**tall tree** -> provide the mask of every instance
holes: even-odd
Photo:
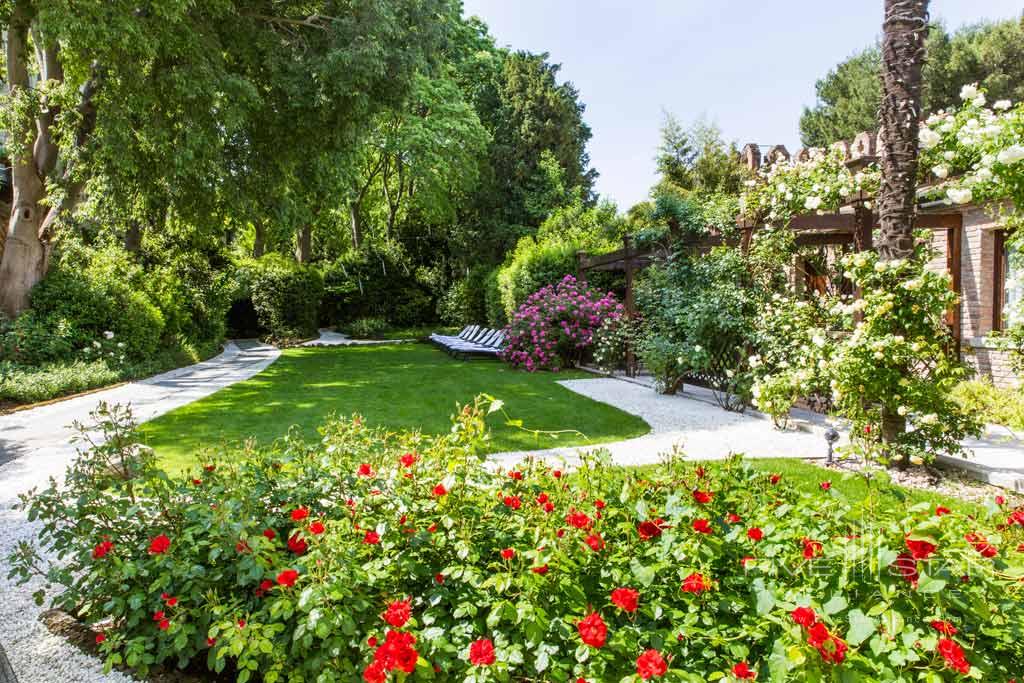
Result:
[[[959,92],[962,85],[976,82],[986,89],[991,99],[1009,99],[1016,102],[1024,99],[1024,16],[1018,19],[981,23],[960,28],[951,34],[939,23],[930,26],[926,43],[928,58],[923,70],[922,102],[925,114],[954,107],[960,103]],[[804,109],[800,121],[801,139],[808,147],[824,147],[838,140],[849,140],[862,131],[878,129],[878,108],[881,103],[881,48],[876,44],[844,60],[816,83],[817,105]]]
[[[882,176],[878,200],[880,220],[879,254],[884,260],[908,258],[913,252],[913,222],[916,210],[916,181],[918,161],[918,133],[921,114],[922,69],[925,59],[925,42],[928,18],[928,0],[885,0],[884,36],[882,49],[883,69],[882,73],[883,95],[880,113],[882,128],[881,170]]]
[[[878,196],[880,227],[877,249],[882,260],[896,260],[910,257],[914,251],[913,223],[916,211],[916,182],[918,162],[918,134],[921,115],[922,68],[925,60],[925,40],[928,22],[928,0],[885,0],[884,31],[882,49],[882,99],[880,118],[882,126],[881,161],[881,184]],[[885,405],[882,411],[882,438],[887,443],[893,443],[906,428],[906,419]],[[902,468],[908,465],[904,457],[895,463]]]

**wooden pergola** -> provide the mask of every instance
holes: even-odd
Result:
[[[873,249],[872,231],[878,226],[878,215],[867,206],[868,197],[862,195],[853,199],[834,213],[806,213],[793,217],[785,227],[794,232],[797,246],[839,246],[857,251],[864,251]],[[637,249],[627,235],[623,248],[606,254],[592,255],[582,251],[577,253],[577,274],[582,280],[588,271],[623,271],[625,275],[625,310],[628,318],[636,315],[634,288],[635,273],[666,256],[665,249]],[[963,217],[960,212],[950,212],[944,202],[919,206],[914,228],[946,232],[947,271],[951,274],[952,288],[959,298],[961,291],[961,252]],[[725,236],[710,228],[707,235],[674,242],[680,247],[704,250],[723,245],[738,246],[746,253],[756,233],[770,229],[765,224],[748,222],[741,219],[737,223],[737,234]],[[958,299],[947,321],[953,332],[955,351],[959,356],[961,341],[961,306]],[[635,369],[632,349],[627,349],[627,373]]]

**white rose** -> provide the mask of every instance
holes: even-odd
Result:
[[[824,336],[818,335],[814,335],[812,339],[813,344],[818,347],[824,347],[827,341]]]
[[[1024,146],[1017,144],[1009,147],[999,152],[997,156],[998,162],[1007,165],[1012,164],[1024,159]]]
[[[820,197],[816,196],[810,196],[806,198],[804,205],[806,209],[811,210],[815,210],[819,208],[822,201]]]
[[[949,168],[944,165],[938,165],[932,168],[932,173],[937,177],[941,179],[945,179],[949,173]]]
[[[961,89],[960,94],[960,98],[963,100],[972,100],[978,96],[979,92],[976,84],[972,84],[968,85],[964,85]]]
[[[1011,108],[1012,104],[1010,100],[1006,99],[1002,99],[997,101],[993,104],[993,108],[997,110],[1007,110]]]
[[[115,335],[112,331],[104,331],[103,336],[108,340],[109,340],[113,339]]]
[[[955,157],[955,152],[953,151],[947,151],[943,153],[943,158],[947,161],[952,161]]]
[[[941,135],[927,127],[922,127],[919,131],[919,141],[924,149],[930,149],[941,143]]]
[[[947,191],[947,195],[951,201],[957,204],[966,204],[971,202],[973,196],[972,191],[968,188],[949,188]]]
[[[975,174],[975,178],[976,182],[986,182],[990,181],[993,177],[993,173],[990,169],[983,167],[978,170]]]
[[[972,104],[977,107],[983,107],[986,103],[986,98],[983,93],[979,93],[977,96],[972,99]]]
[[[897,411],[898,415],[902,416],[906,416],[908,412],[908,408],[905,406],[898,406]]]

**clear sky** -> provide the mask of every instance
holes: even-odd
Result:
[[[686,124],[703,115],[719,124],[727,141],[784,144],[792,151],[799,147],[798,119],[803,107],[815,103],[814,82],[840,61],[875,41],[881,31],[883,0],[464,0],[465,13],[484,18],[499,45],[551,54],[551,60],[562,65],[561,77],[575,83],[587,108],[584,117],[594,132],[589,148],[593,165],[600,173],[597,190],[618,203],[621,211],[644,199],[655,178],[654,160],[663,110],[670,111]],[[932,15],[951,28],[988,19],[1019,17],[1024,7],[1022,0],[931,0]]]

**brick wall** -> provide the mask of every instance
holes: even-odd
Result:
[[[991,208],[972,206],[961,209],[963,220],[961,248],[961,333],[963,358],[977,373],[990,376],[997,386],[1017,385],[1019,380],[1010,369],[1007,353],[993,348],[983,338],[992,331],[994,289],[995,245],[994,231],[1002,227],[991,215],[996,212]],[[947,234],[945,230],[934,230],[932,244],[936,254],[927,267],[937,272],[945,272],[947,265]]]

